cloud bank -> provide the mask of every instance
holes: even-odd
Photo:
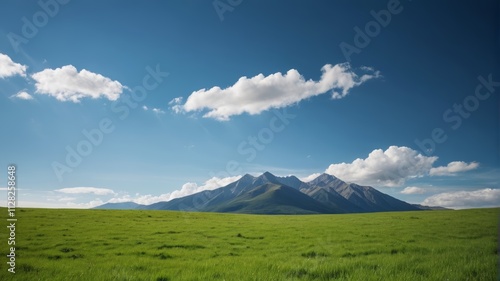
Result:
[[[71,188],[64,188],[55,190],[55,191],[68,194],[87,194],[91,193],[97,195],[103,195],[116,194],[113,190],[105,188],[87,187],[73,187]]]
[[[215,119],[223,121],[229,120],[231,116],[240,115],[244,113],[254,115],[273,108],[282,108],[299,102],[305,99],[331,91],[333,99],[339,99],[345,97],[351,89],[371,79],[379,77],[380,73],[366,66],[360,69],[366,73],[360,76],[352,71],[348,63],[333,65],[327,64],[321,68],[322,74],[319,81],[307,80],[295,69],[290,69],[285,75],[279,72],[266,76],[260,74],[250,78],[242,77],[233,85],[223,89],[217,86],[207,89],[202,89],[192,93],[182,105],[182,98],[175,98],[169,103],[174,112],[183,112],[204,111],[209,110],[202,117]]]
[[[206,181],[201,185],[196,184],[198,183],[190,182],[186,183],[179,189],[169,193],[163,194],[157,196],[153,195],[137,195],[133,197],[129,195],[125,195],[117,198],[113,198],[107,202],[109,203],[130,202],[147,205],[163,201],[169,201],[173,199],[183,197],[206,190],[213,190],[217,188],[225,186],[241,178],[241,176],[235,176],[231,177],[222,178],[214,177]]]
[[[332,164],[323,172],[337,177],[345,181],[360,184],[381,187],[400,187],[409,179],[426,176],[449,175],[455,175],[458,173],[472,170],[478,167],[480,163],[474,162],[468,163],[461,161],[450,162],[447,166],[437,167],[433,167],[434,163],[439,159],[435,156],[424,156],[417,151],[407,147],[391,146],[385,150],[380,149],[376,149],[369,153],[365,159],[359,158],[350,163],[338,163]],[[408,187],[401,193],[408,194],[416,194],[424,190],[417,187]],[[306,182],[315,178],[320,173],[315,173],[301,179]]]
[[[52,69],[46,69],[30,76],[36,81],[36,93],[41,94],[45,94],[54,97],[60,101],[71,101],[77,103],[83,98],[90,98],[95,99],[103,97],[111,101],[117,100],[126,87],[119,82],[95,73],[83,69],[79,72],[73,65],[67,65],[60,68]]]
[[[8,56],[4,54],[0,53],[0,78],[5,78],[18,75],[25,77],[26,76],[26,72],[27,66],[17,63],[16,63]]]
[[[473,170],[479,167],[479,163],[475,162],[472,162],[468,164],[466,162],[460,161],[453,161],[455,162],[451,162],[446,166],[442,166],[430,169],[430,175],[433,176],[452,176],[457,174],[455,173],[458,173]]]
[[[453,208],[457,209],[479,207],[496,207],[500,206],[500,189],[495,189],[488,188],[472,191],[465,191],[447,192],[434,195],[427,198],[422,202],[422,205],[433,206],[439,206]]]
[[[434,156],[431,157],[425,156],[410,148],[406,147],[391,146],[384,151],[380,149],[373,150],[365,159],[358,158],[351,163],[347,163],[333,164],[328,167],[325,172],[335,176],[345,181],[362,184],[393,187],[402,185],[407,179],[424,176],[429,172],[433,164],[438,158]]]

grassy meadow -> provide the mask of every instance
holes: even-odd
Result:
[[[17,209],[16,246],[16,274],[7,273],[7,257],[1,264],[0,280],[200,280],[382,280],[498,280],[498,225],[500,212],[499,208],[452,211],[433,211],[330,215],[301,215],[294,216],[172,212],[168,211],[149,211]],[[0,248],[7,254],[8,229],[4,226],[0,234]],[[6,226],[7,211],[2,207],[3,221]]]

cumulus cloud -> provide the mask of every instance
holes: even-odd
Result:
[[[52,69],[46,69],[40,72],[33,74],[32,77],[36,82],[36,93],[41,94],[46,94],[55,98],[60,101],[71,101],[77,103],[83,98],[90,98],[95,99],[103,97],[111,101],[117,100],[126,87],[119,82],[95,73],[83,69],[79,72],[73,65],[67,65],[60,68]]]
[[[427,191],[423,188],[412,186],[404,188],[401,192],[403,194],[422,194],[426,192]]]
[[[206,181],[202,185],[192,182],[184,183],[181,188],[172,192],[164,194],[156,195],[141,195],[137,194],[134,198],[128,194],[123,196],[109,200],[110,203],[133,202],[141,204],[147,205],[163,201],[169,201],[176,198],[180,198],[206,190],[213,190],[217,188],[225,186],[241,178],[241,176],[235,176],[231,177],[222,178],[214,177]]]
[[[68,194],[88,194],[90,193],[98,195],[103,195],[116,194],[113,190],[105,188],[87,187],[73,187],[71,188],[64,188],[55,190],[55,191]]]
[[[480,163],[474,162],[468,163],[460,161],[450,162],[447,166],[437,167],[432,166],[438,160],[438,156],[424,156],[417,151],[407,147],[390,146],[386,151],[379,149],[374,149],[365,159],[359,158],[350,163],[341,163],[331,164],[324,172],[345,181],[359,184],[376,186],[381,187],[398,187],[403,185],[408,179],[417,178],[425,176],[448,175],[454,175],[458,173],[472,170],[478,167]],[[408,187],[400,193],[407,194],[412,194],[421,193],[423,189],[416,187]],[[306,182],[311,180],[318,176],[319,172],[300,179]]]
[[[500,206],[500,189],[495,189],[488,188],[472,191],[463,191],[447,192],[433,195],[425,199],[422,203],[422,205],[433,206],[439,206],[459,209],[463,208],[480,207],[496,207]]]
[[[9,97],[15,99],[28,100],[32,100],[33,98],[30,94],[25,91],[19,91],[18,93],[11,96]]]
[[[146,111],[148,110],[148,107],[145,105],[144,106],[143,104],[142,109]]]
[[[299,102],[305,99],[332,91],[333,99],[338,99],[346,96],[352,88],[360,85],[368,80],[379,77],[380,73],[368,67],[361,68],[365,73],[360,76],[352,71],[348,63],[333,65],[327,64],[321,68],[322,74],[319,81],[307,80],[295,69],[290,69],[285,75],[279,72],[266,76],[260,74],[250,78],[242,77],[233,85],[223,89],[217,86],[207,89],[202,89],[192,93],[183,105],[181,98],[176,98],[169,103],[174,112],[208,111],[202,116],[206,118],[213,118],[219,120],[229,120],[231,116],[247,113],[251,115],[255,115],[272,108],[282,108]]]
[[[453,161],[455,162],[451,162],[446,166],[442,166],[430,169],[430,175],[433,176],[451,176],[456,174],[456,173],[468,171],[473,170],[479,167],[479,163],[475,162],[468,163],[461,161]]]
[[[346,181],[353,182],[360,184],[376,185],[381,186],[399,186],[404,184],[405,180],[409,178],[421,177],[427,174],[438,157],[433,156],[431,157],[425,156],[410,148],[406,147],[391,146],[384,151],[380,149],[373,150],[365,159],[358,158],[351,163],[347,163],[333,164],[328,167],[325,172]]]
[[[0,78],[5,78],[13,76],[18,75],[25,77],[26,76],[26,72],[27,66],[17,63],[16,63],[8,56],[4,54],[0,53]]]

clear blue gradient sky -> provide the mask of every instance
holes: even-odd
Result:
[[[257,174],[267,171],[283,176],[291,174],[310,179],[317,173],[327,172],[347,181],[371,185],[388,194],[412,203],[436,204],[457,208],[498,206],[500,201],[499,95],[500,91],[499,52],[499,1],[249,1],[119,1],[41,0],[42,6],[34,1],[5,1],[1,3],[0,32],[0,169],[0,187],[7,187],[7,165],[17,164],[19,197],[20,206],[87,208],[107,202],[134,201],[140,203],[152,203],[223,185],[246,173]]]

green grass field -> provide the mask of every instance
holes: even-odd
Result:
[[[498,280],[498,225],[500,209],[486,209],[451,211],[434,211],[331,215],[282,216],[145,211],[18,209],[16,235],[16,274],[7,273],[6,256],[1,264],[0,280],[260,280],[454,280]],[[6,209],[2,208],[4,225],[0,238],[1,251],[8,255]]]

